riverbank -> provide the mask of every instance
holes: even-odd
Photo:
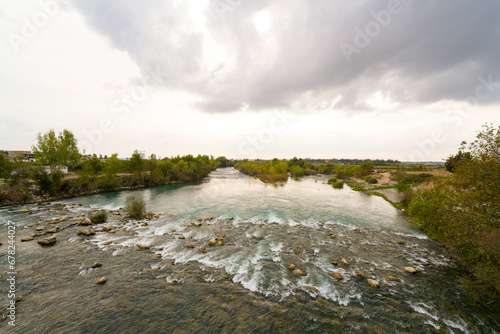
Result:
[[[104,193],[149,188],[168,185],[188,184],[199,180],[177,181],[165,182],[161,184],[144,184],[136,175],[131,174],[116,175],[120,186],[117,186],[110,189],[105,187],[97,186],[92,189],[84,189],[76,187],[75,185],[78,180],[76,177],[69,177],[64,180],[73,183],[73,187],[70,187],[68,192],[59,192],[52,194],[42,193],[39,188],[31,180],[29,183],[25,191],[30,195],[28,197],[18,194],[11,195],[11,198],[4,198],[0,203],[0,207],[48,202],[74,198],[76,197],[87,196]]]

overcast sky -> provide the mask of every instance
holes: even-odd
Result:
[[[294,156],[317,158],[376,158],[427,161],[439,161],[456,152],[462,140],[471,140],[485,122],[500,126],[500,1],[488,0],[391,1],[333,0],[199,0],[155,1],[42,0],[38,1],[0,0],[0,149],[29,150],[39,132],[68,129],[73,132],[86,153],[129,155],[136,149],[162,156],[193,154],[225,155],[230,158],[290,158]]]

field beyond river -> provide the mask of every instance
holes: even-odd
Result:
[[[460,278],[451,261],[438,244],[411,226],[405,214],[381,198],[354,191],[347,187],[334,190],[323,176],[309,176],[280,185],[263,183],[232,168],[222,168],[213,172],[202,182],[99,194],[53,202],[0,208],[0,311],[7,316],[9,305],[7,273],[8,223],[16,224],[16,327],[9,326],[7,317],[0,323],[0,333],[322,333],[500,333],[499,311],[471,307],[458,283]],[[156,216],[150,220],[127,219],[123,206],[128,195],[142,197]],[[85,218],[103,210],[108,213],[107,222],[82,226]],[[54,236],[57,241],[46,247],[37,242]],[[92,230],[91,235],[77,234],[83,228]],[[101,277],[107,277],[104,284],[95,283]],[[380,287],[374,287],[369,280],[376,281]]]

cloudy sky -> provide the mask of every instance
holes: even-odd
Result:
[[[70,129],[75,134],[86,153],[130,155],[134,149],[165,156],[192,154],[224,155],[231,158],[290,158],[294,156],[318,158],[390,158],[408,161],[439,161],[456,152],[462,140],[471,140],[485,122],[500,126],[500,2],[491,0],[393,0],[387,1],[369,0],[196,0],[144,1],[52,0],[28,1],[0,0],[0,149],[19,150],[31,148],[39,131]]]

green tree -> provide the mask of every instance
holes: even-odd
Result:
[[[5,179],[10,177],[12,170],[13,167],[12,164],[4,153],[0,153],[0,178],[1,178]]]
[[[472,160],[472,156],[470,152],[465,152],[465,153],[460,150],[459,150],[458,154],[450,156],[446,161],[445,164],[446,170],[450,172],[454,172],[457,167],[461,164],[465,162],[468,162]]]
[[[130,167],[132,172],[141,173],[145,170],[145,165],[144,154],[140,152],[136,149],[133,153],[130,160]]]
[[[414,218],[414,222],[432,237],[437,239],[456,255],[460,265],[470,274],[465,280],[466,285],[471,291],[473,296],[478,297],[487,302],[500,302],[500,245],[499,241],[500,230],[500,127],[495,128],[491,125],[485,125],[482,131],[478,133],[477,140],[466,147],[464,142],[460,151],[468,150],[471,156],[471,160],[463,160],[455,169],[450,181],[436,185],[432,190],[416,195],[409,205],[409,212]]]
[[[45,133],[38,133],[37,138],[37,144],[32,146],[32,150],[35,156],[36,160],[42,164],[49,166],[51,173],[58,166],[65,166],[73,168],[78,164],[81,156],[77,147],[77,141],[72,132],[64,129],[57,137],[53,129],[52,129]]]

